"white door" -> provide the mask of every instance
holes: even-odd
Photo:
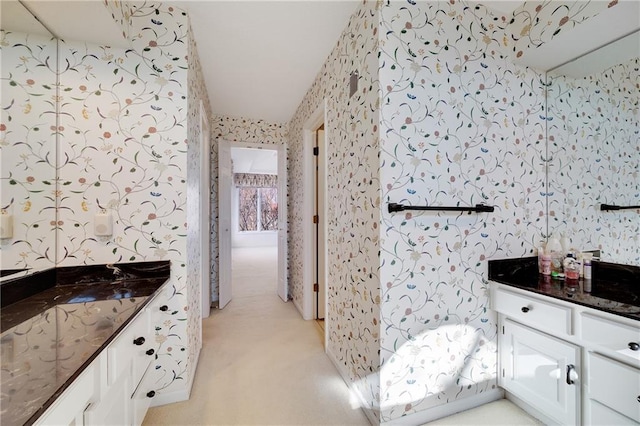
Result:
[[[501,383],[504,388],[525,401],[560,424],[570,425],[579,424],[580,396],[581,381],[579,380],[580,366],[580,348],[572,344],[505,319],[503,325],[503,333],[500,337],[500,353],[502,372]]]
[[[210,180],[210,145],[208,120],[202,102],[200,105],[201,135],[200,139],[201,149],[200,165],[201,169],[200,186],[200,209],[201,229],[200,236],[201,258],[201,269],[202,287],[201,298],[202,302],[201,307],[202,318],[208,317],[210,313],[211,297],[211,276],[210,269],[211,265],[210,252]]]
[[[278,145],[277,149],[278,153],[278,277],[277,292],[280,298],[284,301],[288,301],[287,262],[288,256],[287,233],[287,179],[286,156],[286,145]]]
[[[219,237],[219,308],[222,309],[229,303],[232,297],[231,248],[231,182],[232,178],[231,161],[231,150],[230,143],[226,141],[220,141],[218,148],[218,199],[219,229],[218,233]]]

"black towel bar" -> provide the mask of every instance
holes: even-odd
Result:
[[[640,209],[640,205],[632,206],[621,206],[606,204],[601,204],[600,209],[602,211],[624,210],[631,209]]]
[[[489,206],[482,204],[477,204],[473,207],[444,206],[409,206],[401,204],[395,203],[388,203],[388,209],[389,213],[398,212],[406,210],[434,211],[456,211],[479,212],[494,212],[494,206]]]

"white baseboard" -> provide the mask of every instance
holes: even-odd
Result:
[[[151,401],[150,407],[155,407],[188,400],[190,395],[189,389],[185,387],[171,392],[165,392],[157,394]]]
[[[477,395],[454,401],[443,405],[427,409],[405,416],[385,422],[379,423],[382,425],[394,425],[411,426],[420,425],[467,410],[504,398],[504,393],[502,389],[496,387],[496,389],[478,394]]]
[[[335,356],[330,349],[326,349],[326,353],[329,358],[336,368],[343,380],[349,388],[351,395],[357,398],[359,407],[362,409],[371,425],[380,425],[379,420],[377,415],[372,409],[368,407],[369,403],[364,397],[356,386],[354,386],[348,374],[345,372]]]
[[[200,350],[198,350],[196,354],[196,358],[194,364],[196,366],[191,373],[186,386],[180,389],[170,392],[163,392],[158,394],[153,398],[151,402],[150,407],[155,407],[183,401],[189,400],[199,360]]]
[[[292,298],[293,303],[296,308],[297,309],[304,320],[310,320],[313,318],[307,316],[302,308],[296,300],[295,298]]]

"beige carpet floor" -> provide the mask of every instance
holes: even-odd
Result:
[[[283,303],[276,294],[277,254],[276,249],[234,249],[232,256],[233,299],[223,310],[211,310],[211,316],[203,321],[203,346],[190,400],[150,409],[144,421],[146,425],[370,425],[361,409],[351,407],[348,387],[324,352],[322,331],[315,321],[304,321],[292,303]],[[502,400],[430,423],[435,426],[464,425],[540,425],[536,421],[510,402]]]
[[[233,299],[223,310],[212,310],[210,317],[203,322],[203,346],[190,400],[150,409],[145,419],[144,425],[369,425],[367,418],[360,409],[351,408],[348,388],[324,352],[321,335],[315,321],[304,321],[292,303],[283,303],[276,294],[277,251],[241,249],[233,252]]]

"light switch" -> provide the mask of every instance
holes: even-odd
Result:
[[[108,237],[113,234],[112,217],[111,212],[105,209],[103,209],[95,214],[94,221],[94,235],[101,237]]]
[[[13,238],[13,215],[9,214],[6,210],[2,210],[0,214],[0,239],[8,239]]]

